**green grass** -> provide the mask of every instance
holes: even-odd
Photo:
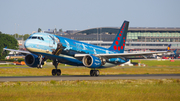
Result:
[[[173,62],[172,62],[169,60],[159,60],[161,61],[155,60],[132,60],[132,62],[139,62],[144,64],[148,66],[160,66],[158,67],[165,66],[163,67],[168,66],[179,66],[180,68],[180,60],[176,60]]]
[[[126,66],[122,67],[122,66],[111,67],[113,68],[100,69],[100,75],[110,75],[127,74],[180,74],[180,61],[178,60],[173,61],[175,62],[170,62],[170,60],[161,61],[153,60],[140,60],[141,63],[148,65],[144,67],[140,66],[131,66],[133,67]],[[11,65],[7,66],[1,66],[4,67],[13,67],[11,68],[0,68],[0,76],[51,76],[51,72],[54,67],[53,65],[45,65],[44,64],[43,69],[31,68],[15,68],[18,67],[28,67],[26,66],[22,66]],[[61,69],[62,75],[89,75],[90,68],[80,67],[66,66],[63,64],[61,64],[57,67]],[[133,60],[133,62],[138,62],[139,60]],[[72,68],[69,68],[70,67]]]
[[[69,100],[76,101],[95,101],[93,100],[102,101],[123,101],[121,100],[130,101],[146,101],[178,101],[180,98],[180,80],[178,79],[163,79],[161,80],[110,80],[88,81],[78,81],[80,80],[72,81],[56,81],[50,80],[52,81],[38,82],[6,82],[0,83],[0,101],[7,101],[20,100],[31,101],[35,100],[42,101],[56,100],[69,101]]]
[[[78,80],[74,81],[58,81],[50,80],[52,81],[34,82],[19,82],[21,81],[13,82],[0,82],[0,101],[40,101],[60,100],[65,101],[85,101],[83,100],[90,101],[95,101],[93,100],[102,101],[179,101],[180,97],[180,79],[161,79],[159,80],[108,80],[86,81],[82,81]],[[130,67],[127,66],[123,67],[118,66],[111,68],[101,69],[100,72],[101,75],[128,74],[180,74],[180,61],[171,62],[168,60],[164,61],[144,60],[140,61],[148,66],[144,67],[140,67],[136,66]],[[0,68],[0,76],[51,76],[51,70],[54,69],[52,65],[45,65],[43,69],[31,68],[15,68],[18,67],[27,67],[25,66],[6,66],[11,68]],[[70,68],[61,64],[59,67],[62,71],[62,75],[89,75],[90,69],[82,67],[78,67]],[[138,62],[138,60],[133,60],[133,62]]]
[[[0,65],[0,67],[29,67],[26,65],[18,65],[6,64],[2,64],[4,65]]]
[[[117,67],[102,69],[98,70],[100,71],[100,75],[110,75],[127,74],[180,74],[180,67],[173,67],[169,66],[171,67]],[[46,67],[42,69],[32,68],[16,68],[12,67],[14,68],[0,68],[0,76],[50,76],[52,75],[51,72],[54,68],[50,67]],[[66,68],[62,67],[64,68],[60,68],[62,73],[61,75],[89,75],[90,70],[91,69],[82,67],[76,68]]]

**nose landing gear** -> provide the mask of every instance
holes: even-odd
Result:
[[[37,66],[38,69],[42,69],[42,65],[44,65],[44,60],[41,58],[44,56],[40,55],[38,56],[39,60],[39,64]]]

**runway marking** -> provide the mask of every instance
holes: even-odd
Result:
[[[143,74],[139,74],[135,75],[101,75],[97,77],[92,77],[88,75],[73,75],[63,76],[65,75],[61,76],[36,76],[20,77],[0,77],[0,82],[13,81],[48,81],[52,80],[61,81],[65,81],[82,80],[110,80],[127,79],[180,79],[180,74],[147,74],[149,75]]]

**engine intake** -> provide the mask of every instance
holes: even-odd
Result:
[[[31,67],[37,67],[37,66],[39,63],[39,59],[37,55],[32,54],[28,54],[27,56],[26,54],[25,61],[26,65],[30,66]]]
[[[99,60],[101,59],[97,57],[92,55],[88,55],[84,56],[82,61],[83,61],[84,66],[91,68],[97,68],[101,66],[102,64],[101,60]]]

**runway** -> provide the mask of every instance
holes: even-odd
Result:
[[[97,77],[92,77],[88,75],[73,75],[63,76],[65,75],[61,76],[36,76],[20,77],[0,77],[0,82],[13,81],[49,81],[51,80],[62,81],[81,80],[109,80],[126,79],[180,79],[180,74],[138,74],[134,75],[101,75]]]

